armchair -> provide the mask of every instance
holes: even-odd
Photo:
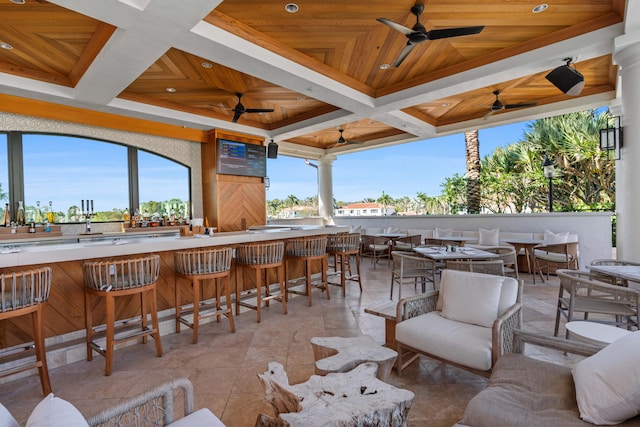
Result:
[[[392,242],[392,251],[412,251],[416,247],[421,245],[421,235],[411,235],[409,236],[405,236],[392,239],[391,244]]]
[[[579,268],[578,257],[578,242],[568,242],[562,243],[545,244],[539,245],[534,248],[534,274],[539,273],[542,280],[544,281],[543,272],[546,271],[547,281],[549,277],[549,274],[555,272],[556,269],[571,269],[576,270]]]
[[[509,277],[505,277],[453,270],[443,270],[439,289],[403,299],[397,304],[396,337],[398,349],[397,371],[399,376],[405,367],[413,361],[413,357],[407,359],[406,353],[417,353],[483,376],[489,376],[496,361],[501,354],[512,351],[512,330],[520,327],[522,322],[522,282]]]
[[[579,312],[583,314],[584,320],[588,320],[590,314],[599,315],[597,322],[629,327],[638,325],[638,316],[639,290],[610,284],[594,280],[590,272],[560,269],[556,272],[560,280],[554,336],[558,336],[560,317],[564,317],[567,322],[574,320],[575,314]],[[604,320],[601,315],[612,315],[616,320]]]
[[[367,255],[372,257],[374,269],[379,259],[384,257],[385,258],[390,259],[390,253],[391,245],[389,241],[389,238],[369,235],[362,235],[361,251],[361,255]]]

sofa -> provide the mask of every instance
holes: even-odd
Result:
[[[170,381],[142,394],[129,399],[120,404],[102,411],[96,415],[87,419],[70,403],[50,393],[34,408],[27,421],[26,427],[103,427],[110,426],[133,427],[153,427],[157,426],[186,427],[224,427],[223,423],[207,408],[194,410],[194,398],[193,387],[189,379],[183,378]],[[21,427],[4,406],[0,403],[0,427]],[[175,421],[174,404],[174,398],[183,395],[184,409],[184,417]]]
[[[640,369],[636,356],[640,353],[640,332],[631,333],[615,341],[607,347],[515,330],[514,335],[514,351],[499,358],[489,379],[487,387],[470,400],[457,427],[543,427],[553,426],[580,427],[598,425],[640,426],[639,405],[640,390],[638,386]],[[525,343],[555,349],[561,352],[572,353],[586,357],[571,368],[534,358],[524,354]]]

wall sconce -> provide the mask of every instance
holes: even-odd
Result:
[[[270,187],[270,179],[267,175],[267,177],[264,177],[265,190],[266,189],[267,191]]]
[[[620,118],[615,116],[616,123],[615,127],[609,127],[600,130],[600,149],[607,152],[610,158],[612,151],[614,154],[614,158],[619,161],[620,157],[620,150],[623,145],[623,129],[620,125]]]
[[[574,68],[570,67],[573,58],[565,58],[566,65],[563,65],[553,70],[544,77],[564,93],[571,96],[576,96],[580,94],[584,87],[584,76]]]
[[[267,158],[272,159],[276,159],[278,154],[278,144],[273,141],[273,139],[272,139],[267,148]]]

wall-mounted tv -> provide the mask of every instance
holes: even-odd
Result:
[[[218,138],[217,141],[217,173],[222,174],[260,177],[266,177],[266,151],[264,146]]]

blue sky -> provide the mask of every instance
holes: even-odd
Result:
[[[414,197],[419,191],[434,196],[441,194],[441,185],[446,177],[465,173],[465,152],[464,133],[339,156],[333,164],[333,189],[334,197],[337,201],[350,202],[358,201],[369,197],[375,199],[381,196],[383,191],[395,199],[404,196]],[[267,199],[286,199],[291,193],[300,199],[316,195],[317,178],[316,169],[306,165],[302,159],[279,155],[277,159],[268,159],[267,170],[271,185],[267,193]],[[529,121],[480,130],[479,134],[481,158],[491,153],[496,147],[509,145],[523,139]]]

